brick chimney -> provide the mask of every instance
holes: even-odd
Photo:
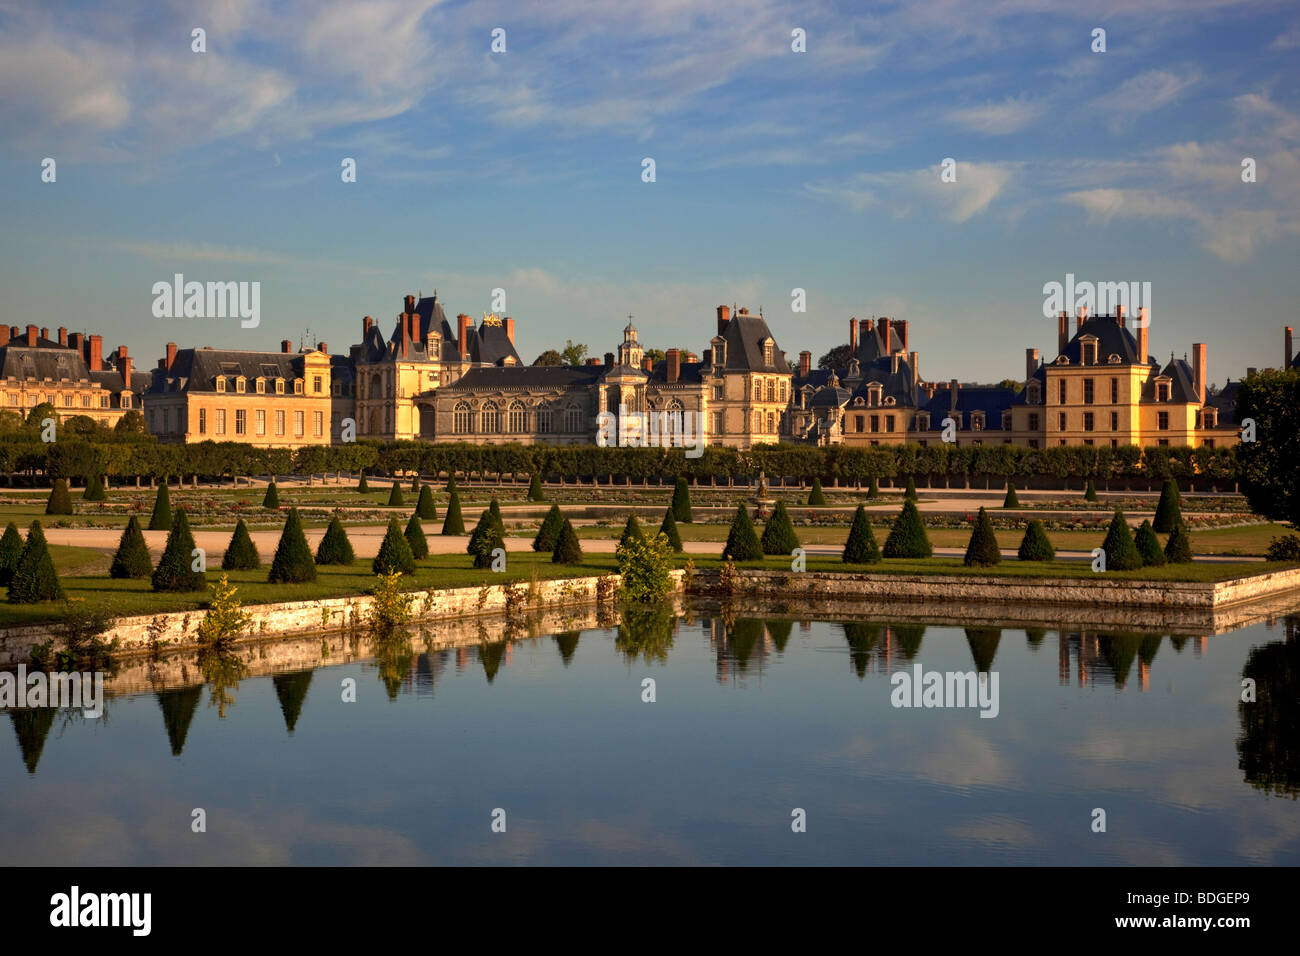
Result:
[[[606,352],[604,355],[604,365],[608,367],[613,367],[615,363],[615,353],[611,352]]]
[[[412,346],[411,315],[407,314],[400,317],[401,337],[400,353],[403,358],[408,357]]]
[[[467,315],[462,313],[457,315],[458,323],[458,347],[460,356],[463,361],[467,359],[469,355],[469,337],[471,325],[471,318]]]
[[[67,346],[67,331],[66,327],[58,327],[57,333],[59,345],[65,347]]]
[[[882,317],[879,321],[878,325],[882,339],[882,354],[889,355],[892,351],[890,334],[891,330],[891,319]]]
[[[858,341],[857,331],[858,327],[856,317],[849,319],[849,344],[851,353],[857,353]]]
[[[1193,384],[1200,403],[1204,405],[1206,394],[1207,359],[1208,355],[1207,344],[1196,342],[1193,346]]]
[[[912,381],[914,386],[919,381],[919,371],[918,354],[915,350],[909,353],[909,361]]]
[[[363,317],[363,339],[369,336],[373,323],[373,318],[367,315]]]
[[[858,338],[860,343],[865,343],[867,336],[873,332],[874,326],[874,321],[870,319],[859,320],[859,334]]]
[[[653,361],[651,357],[645,356],[642,361],[642,370],[650,374],[653,370]]]
[[[328,345],[324,342],[320,342],[317,347],[318,351],[319,351],[323,354],[328,355]]]
[[[804,350],[800,352],[799,361],[799,375],[805,379],[809,376],[811,368],[811,351]]]
[[[281,341],[281,353],[289,353],[291,350],[291,340],[286,339]]]
[[[897,374],[899,362],[904,353],[900,352],[893,352],[891,355],[891,374]]]
[[[127,346],[123,345],[118,347],[117,352],[117,360],[116,364],[119,371],[122,375],[125,387],[130,388],[133,360],[129,357]]]
[[[901,343],[901,347],[904,352],[908,352],[908,325],[906,320],[895,320],[894,326]]]
[[[414,312],[415,304],[415,296],[409,294],[404,297],[404,313],[407,314]]]
[[[90,371],[99,371],[103,370],[103,354],[102,335],[90,335],[88,339],[90,353],[87,364]]]
[[[1291,326],[1286,326],[1284,336],[1284,349],[1285,359],[1283,367],[1284,370],[1290,367],[1294,355],[1293,348],[1293,330]]]
[[[1082,325],[1087,320],[1088,310],[1087,306],[1080,306],[1077,312],[1076,319],[1076,333],[1080,332]]]
[[[1038,367],[1039,355],[1039,350],[1036,348],[1026,348],[1026,379],[1032,378]]]
[[[410,312],[407,315],[407,322],[410,338],[413,343],[419,343],[420,339],[420,325],[418,313]]]
[[[1067,347],[1069,341],[1068,320],[1068,313],[1062,309],[1058,316],[1058,355],[1063,354]]]
[[[1116,323],[1122,328],[1126,326],[1126,307],[1122,304],[1117,304],[1115,310]]]
[[[166,345],[166,355],[163,367],[165,370],[170,371],[174,365],[178,350],[175,342],[168,342]]]
[[[2,325],[0,328],[0,347],[7,346],[9,342],[11,333],[11,328],[7,325]]]
[[[69,336],[69,347],[84,355],[84,334],[79,332],[72,332]]]
[[[1137,342],[1138,360],[1140,365],[1146,366],[1149,361],[1149,308],[1143,305],[1139,310],[1139,327],[1137,331]]]
[[[950,381],[950,409],[956,410],[959,390],[959,381],[955,378]]]
[[[726,327],[730,320],[730,308],[724,305],[717,306],[717,335],[723,335]]]
[[[40,338],[44,340],[49,340],[49,331],[48,327],[42,327],[40,330]]]
[[[504,325],[507,337],[510,343],[513,345],[515,340],[514,336],[515,332],[515,320],[509,316],[504,319]]]
[[[586,360],[586,365],[591,366],[597,366],[601,365],[601,359],[593,357]]]
[[[37,343],[38,331],[38,327],[33,324],[29,324],[26,328],[26,343],[28,347],[35,347]]]
[[[666,379],[668,383],[676,383],[680,377],[681,354],[678,348],[672,348],[666,351]]]

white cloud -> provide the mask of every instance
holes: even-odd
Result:
[[[1022,98],[1008,98],[1003,101],[956,109],[946,115],[950,121],[973,131],[994,135],[1001,135],[1017,132],[1041,117],[1045,111],[1045,105]]]
[[[1197,82],[1197,76],[1191,73],[1180,75],[1164,70],[1151,70],[1127,79],[1112,91],[1093,100],[1088,109],[1102,114],[1113,131],[1120,131],[1130,126],[1141,115],[1161,109],[1177,100],[1185,91]]]
[[[955,182],[942,182],[939,164],[916,170],[879,173],[862,173],[843,181],[806,184],[805,189],[813,195],[848,206],[854,213],[879,204],[899,218],[911,215],[917,207],[927,208],[954,222],[964,222],[988,209],[1009,183],[1019,164],[1011,163],[978,163],[957,161]]]

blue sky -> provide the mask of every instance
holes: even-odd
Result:
[[[1077,4],[1045,0],[816,4],[650,0],[634,3],[282,3],[230,0],[206,3],[0,4],[0,306],[3,323],[100,332],[152,367],[166,343],[266,349],[310,331],[337,352],[356,340],[366,313],[389,327],[405,293],[437,289],[450,314],[488,311],[492,288],[504,287],[524,360],[571,337],[600,354],[613,348],[631,312],[648,346],[706,348],[717,303],[760,306],[789,356],[842,343],[849,316],[907,318],[923,378],[987,381],[1023,375],[1025,346],[1054,355],[1055,324],[1042,316],[1044,282],[1078,279],[1153,283],[1152,351],[1162,359],[1207,341],[1211,383],[1280,361],[1282,325],[1300,325],[1300,10],[1292,3],[1142,0]],[[231,320],[153,319],[151,286],[177,272],[193,280],[261,281],[262,326],[247,330]],[[1257,160],[1258,182],[1241,183],[1241,158]],[[957,183],[940,183],[939,163],[957,159]],[[357,183],[340,182],[342,158],[357,159]],[[42,158],[57,160],[57,183],[40,182]],[[191,52],[192,28],[207,30],[207,53]],[[807,313],[790,311],[793,288],[807,290]],[[495,27],[506,30],[506,53],[489,52]],[[1106,29],[1106,53],[1091,52],[1093,28]],[[641,182],[642,158],[655,159],[657,181]],[[791,51],[792,29],[806,30],[807,52]]]

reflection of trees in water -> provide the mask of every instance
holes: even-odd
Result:
[[[757,646],[763,637],[764,623],[761,619],[747,618],[737,618],[727,633],[727,638],[731,656],[740,671],[746,670]]]
[[[1241,729],[1237,742],[1239,765],[1246,781],[1255,788],[1280,796],[1290,795],[1294,800],[1300,791],[1300,642],[1292,638],[1285,641],[1275,641],[1250,650],[1241,677],[1255,680],[1255,702],[1238,702],[1238,713]],[[1300,617],[1287,618],[1287,634],[1294,634],[1293,624],[1300,621]]]
[[[671,604],[664,602],[644,604],[630,601],[625,603],[615,639],[615,648],[624,655],[628,663],[634,663],[639,657],[647,663],[657,662],[665,663],[674,640],[675,610]]]
[[[1042,628],[1026,628],[1026,639],[1031,649],[1037,650],[1045,638],[1047,631]]]
[[[841,625],[849,647],[851,663],[859,679],[864,679],[870,662],[871,655],[877,644],[884,626],[874,622],[845,622]]]
[[[189,729],[202,694],[202,686],[197,686],[160,691],[155,694],[162,711],[166,731],[173,756],[181,756]]]
[[[926,624],[909,623],[894,625],[890,628],[905,659],[912,660],[919,652],[926,629]]]
[[[35,774],[45,744],[53,724],[58,708],[45,707],[31,708],[13,708],[8,711],[17,737],[23,762],[29,774]]]
[[[217,645],[202,648],[198,654],[198,666],[205,681],[211,685],[209,706],[217,706],[220,719],[226,717],[226,709],[234,703],[233,691],[237,690],[240,681],[246,676],[247,666],[236,654]]]
[[[1125,633],[1103,633],[1097,635],[1098,650],[1100,656],[1112,673],[1116,687],[1123,688],[1126,684],[1134,660],[1137,656],[1140,648],[1147,639],[1144,635]],[[1160,639],[1156,637],[1156,646]]]
[[[965,634],[977,672],[986,672],[990,671],[994,662],[1000,641],[1001,635],[1001,628],[965,628]]]
[[[1176,636],[1170,635],[1170,641],[1176,653],[1181,653],[1185,644],[1188,639],[1186,636]]]
[[[793,629],[793,620],[767,619],[766,628],[778,653],[783,653]]]
[[[395,701],[399,695],[402,684],[410,670],[415,657],[410,632],[400,628],[390,628],[375,632],[373,644],[373,651],[380,681],[384,685],[389,701]]]
[[[502,640],[493,642],[481,644],[478,649],[478,658],[483,667],[488,684],[492,683],[500,668],[508,646],[508,641]]]
[[[565,667],[569,666],[576,651],[581,632],[574,630],[552,635]]]
[[[314,671],[309,670],[287,674],[277,675],[272,678],[275,690],[288,733],[292,734],[302,709]]]

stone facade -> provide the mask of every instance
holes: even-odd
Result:
[[[105,360],[101,336],[67,332],[66,328],[59,328],[55,339],[49,338],[49,329],[28,325],[25,329],[0,325],[0,409],[25,416],[38,404],[47,403],[54,407],[59,418],[85,416],[104,426],[113,426],[128,412],[140,406],[140,396],[149,388],[149,373],[134,371],[126,346],[119,346]]]

